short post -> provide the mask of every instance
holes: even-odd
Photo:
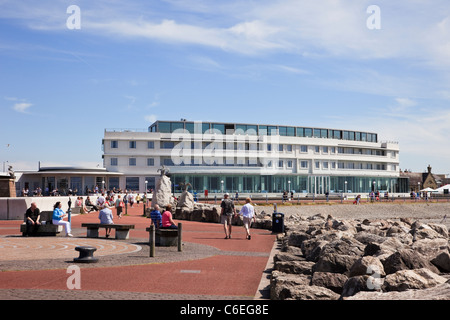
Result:
[[[178,223],[178,252],[181,252],[182,250],[182,223]]]
[[[149,255],[150,257],[154,257],[155,253],[155,227],[152,223],[152,225],[150,225],[149,238],[150,251]]]

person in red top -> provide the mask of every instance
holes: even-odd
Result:
[[[162,217],[162,226],[161,228],[173,229],[177,229],[179,227],[177,227],[172,219],[172,215],[171,213],[172,207],[169,203],[166,207],[166,211],[163,212]]]

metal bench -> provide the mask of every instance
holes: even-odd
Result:
[[[112,224],[89,223],[83,223],[82,226],[87,228],[87,237],[90,238],[98,238],[99,236],[99,228],[110,228],[115,229],[115,239],[120,240],[124,240],[129,239],[129,234],[130,230],[135,228],[135,225]]]

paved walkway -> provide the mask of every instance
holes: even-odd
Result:
[[[127,299],[131,300],[146,299],[182,299],[197,300],[220,299],[251,299],[264,297],[267,292],[262,290],[267,282],[267,269],[271,261],[270,255],[275,243],[275,236],[268,230],[252,229],[252,240],[246,240],[244,228],[233,226],[232,239],[224,239],[223,225],[218,224],[183,221],[177,221],[183,223],[183,251],[178,252],[176,247],[165,248],[156,247],[156,257],[149,257],[148,234],[144,229],[149,226],[150,220],[142,216],[142,205],[129,210],[129,215],[119,220],[115,217],[115,224],[135,224],[135,229],[131,231],[129,240],[104,239],[104,231],[100,229],[100,238],[94,239],[86,238],[86,229],[81,227],[82,222],[98,222],[97,213],[73,216],[72,220],[73,238],[59,237],[22,237],[19,232],[20,221],[0,221],[0,283],[0,299]],[[67,272],[69,266],[75,265],[72,259],[78,257],[78,252],[73,249],[79,245],[90,245],[98,248],[94,255],[100,262],[93,264],[79,264],[81,289],[67,289],[67,280],[72,274]]]

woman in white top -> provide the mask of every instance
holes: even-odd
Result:
[[[255,215],[254,207],[251,204],[251,200],[250,198],[246,198],[246,203],[241,209],[239,213],[243,216],[243,220],[244,226],[246,230],[247,236],[246,238],[249,240],[251,239],[250,230],[251,222],[256,220]]]

